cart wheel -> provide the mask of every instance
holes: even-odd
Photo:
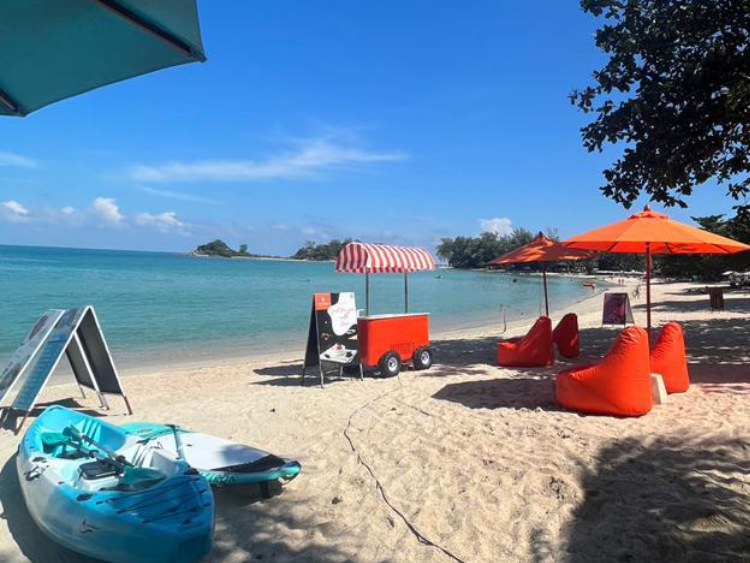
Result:
[[[414,354],[413,359],[413,363],[415,370],[427,369],[431,367],[433,363],[433,354],[432,350],[428,347],[423,347],[417,349]]]
[[[396,376],[400,373],[402,366],[402,360],[396,352],[391,351],[383,355],[378,363],[381,374],[384,376]]]

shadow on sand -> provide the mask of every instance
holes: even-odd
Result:
[[[513,370],[513,375],[491,380],[481,379],[449,384],[433,395],[435,399],[455,402],[470,408],[501,408],[559,410],[554,400],[554,381],[557,373],[574,365],[598,361],[606,352],[619,333],[619,329],[602,328],[580,330],[583,354],[576,359],[558,358],[553,366],[534,368],[507,368]],[[486,364],[496,365],[495,356],[498,339],[493,337],[487,338],[445,341],[439,344],[445,355],[440,365],[432,369],[435,373],[423,373],[433,377],[453,375],[486,375]]]
[[[640,440],[628,439],[601,450],[597,467],[585,471],[581,483],[584,493],[583,501],[573,514],[572,522],[565,531],[567,552],[560,560],[576,563],[598,561],[750,561],[750,443],[740,438],[723,440],[663,438],[646,447]]]
[[[253,383],[253,385],[278,386],[303,386],[303,381],[302,377],[303,369],[303,365],[298,362],[291,362],[272,366],[265,367],[254,370],[255,375],[268,376],[266,380]],[[340,377],[336,368],[333,369],[327,368],[325,372],[325,385],[356,379],[359,380],[359,371],[351,368],[351,373],[345,369]],[[317,366],[307,368],[304,380],[304,387],[319,388],[320,380],[319,372]]]
[[[27,509],[20,487],[16,466],[16,455],[8,460],[0,473],[0,500],[3,508],[3,512],[0,517],[6,521],[9,531],[20,550],[27,559],[33,563],[101,563],[97,560],[87,557],[61,547],[46,536],[38,527],[32,519]],[[10,561],[9,557],[0,552],[0,561]]]
[[[215,490],[216,510],[216,524],[214,549],[206,561],[216,563],[227,561],[349,561],[353,562],[357,560],[333,546],[322,546],[311,540],[316,533],[326,533],[325,526],[304,516],[284,499],[277,496],[285,494],[277,488],[270,499],[264,499],[259,492],[254,490],[238,494],[230,489]],[[292,545],[279,538],[296,538],[299,545]]]
[[[74,398],[63,399],[41,403],[37,403],[28,415],[28,419],[32,419],[38,416],[48,407],[54,405],[60,406],[77,411],[92,417],[101,417],[106,416],[107,410],[99,411],[84,407]],[[8,408],[3,408],[0,418],[0,429],[9,430],[12,432],[17,433],[21,431],[19,427],[26,415],[22,412],[12,410]]]
[[[480,381],[469,381],[447,385],[433,395],[434,399],[450,401],[475,409],[492,409],[501,408],[559,410],[554,401],[553,390],[554,380],[549,377],[532,378],[527,376],[513,379],[500,379]]]
[[[292,516],[296,511],[277,496],[282,493],[281,487],[271,487],[271,499],[264,499],[262,489],[249,487],[240,491],[229,488],[215,490],[216,512],[216,526],[213,551],[206,561],[218,562],[226,560],[252,561],[264,561],[287,560],[297,557],[307,560],[352,560],[333,548],[314,546],[309,542],[302,542],[306,547],[303,551],[276,539],[289,534],[278,534],[279,528],[298,532],[306,536],[316,528],[314,523]],[[6,521],[10,534],[25,558],[32,563],[104,563],[99,560],[87,557],[61,547],[46,536],[37,526],[29,514],[20,487],[14,454],[0,472],[0,500],[3,510],[0,517]],[[0,562],[9,563],[22,560],[0,550]],[[267,503],[278,505],[269,510]]]

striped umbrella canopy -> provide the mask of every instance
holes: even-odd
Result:
[[[430,270],[434,270],[436,266],[433,257],[427,250],[419,248],[355,242],[351,242],[344,246],[337,258],[335,265],[335,272],[347,273],[366,274],[365,285],[366,314],[369,314],[369,274],[398,273],[404,273],[404,309],[407,313],[409,308],[407,274],[411,272]]]
[[[0,10],[0,52],[2,56],[0,67],[0,115],[23,116],[47,105],[110,84],[172,66],[205,60],[202,44],[195,0],[3,0]]]
[[[337,258],[334,271],[345,273],[369,274],[374,273],[407,273],[426,270],[434,270],[436,266],[433,258],[427,250],[419,248],[355,242],[351,242],[344,246]]]

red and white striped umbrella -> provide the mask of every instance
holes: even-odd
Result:
[[[428,251],[420,248],[350,242],[339,253],[335,266],[335,271],[345,273],[371,274],[376,273],[405,273],[426,270],[434,270],[436,267],[434,259]]]

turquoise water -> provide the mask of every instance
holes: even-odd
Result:
[[[155,365],[161,361],[188,362],[224,356],[246,356],[282,350],[298,350],[303,353],[313,292],[356,291],[358,307],[364,308],[364,276],[335,274],[333,264],[243,260],[202,259],[171,253],[161,253],[6,246],[0,245],[0,286],[2,293],[0,332],[0,363],[12,352],[45,309],[94,305],[117,365]],[[508,319],[539,315],[541,300],[541,279],[492,273],[447,270],[410,275],[410,311],[431,313],[431,332],[501,322],[500,308],[506,306]],[[390,313],[403,311],[403,277],[398,275],[371,276],[371,313]],[[560,308],[590,295],[591,291],[570,278],[549,278],[550,303]]]

